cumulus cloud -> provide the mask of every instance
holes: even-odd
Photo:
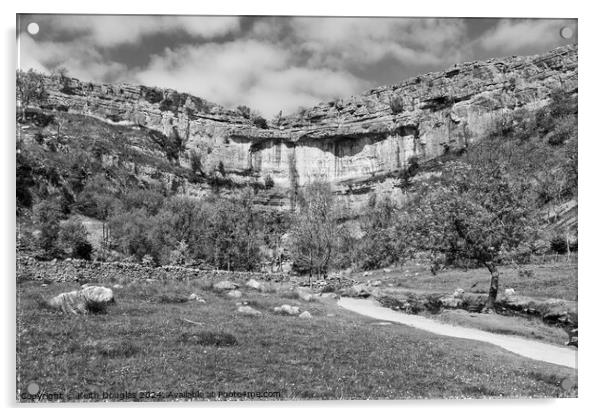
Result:
[[[311,55],[311,63],[315,65],[323,64],[328,66],[369,65],[386,58],[392,58],[404,63],[415,65],[434,65],[448,62],[458,57],[466,40],[464,21],[457,19],[422,19],[400,18],[322,18],[300,17],[293,19],[291,26],[303,49]]]
[[[487,30],[463,19],[404,18],[269,17],[147,16],[44,15],[27,17],[23,23],[33,19],[40,25],[40,34],[33,37],[24,32],[20,34],[21,67],[50,72],[58,66],[65,66],[71,75],[84,80],[111,82],[122,81],[171,88],[197,95],[228,107],[244,104],[262,112],[267,118],[281,110],[286,113],[330,99],[352,95],[379,84],[397,82],[413,75],[443,69],[453,63],[499,55],[539,53],[556,46],[577,40],[559,41],[560,27],[571,26],[576,33],[576,20],[524,19],[499,20]]]
[[[78,40],[66,42],[42,41],[35,41],[28,35],[24,33],[19,36],[19,68],[26,70],[31,68],[40,72],[50,73],[59,66],[67,68],[70,76],[84,80],[95,80],[115,82],[127,79],[128,68],[124,64],[108,60],[97,50],[86,43]]]
[[[110,47],[122,44],[133,44],[139,42],[144,35],[184,33],[194,37],[211,38],[222,36],[240,30],[240,18],[236,16],[154,16],[150,15],[138,16],[116,15],[51,15],[41,17],[39,24],[42,30],[51,28],[56,34],[69,34],[87,37],[87,40],[97,46]]]
[[[576,42],[577,25],[575,20],[551,19],[504,19],[499,21],[496,26],[488,31],[480,38],[478,42],[482,48],[499,53],[510,54],[529,54],[538,53],[564,43],[569,43]],[[560,30],[566,26],[571,27],[575,34],[573,39],[563,40],[560,35]]]
[[[311,69],[292,65],[294,55],[291,51],[275,45],[254,40],[239,40],[225,43],[214,43],[199,45],[191,45],[175,49],[166,49],[162,54],[154,55],[146,68],[137,73],[136,78],[140,83],[173,88],[195,94],[226,106],[248,105],[260,111],[266,116],[270,116],[281,110],[285,112],[296,110],[298,106],[314,104],[321,99],[325,99],[357,92],[364,84],[347,72],[324,69]]]

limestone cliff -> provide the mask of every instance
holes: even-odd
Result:
[[[271,177],[282,197],[291,189],[317,178],[331,182],[337,192],[348,196],[350,202],[364,198],[374,188],[395,193],[396,173],[407,167],[411,157],[422,163],[463,147],[482,136],[501,115],[522,108],[536,108],[544,104],[554,89],[577,92],[577,45],[556,49],[541,55],[525,57],[510,57],[458,64],[445,71],[425,74],[394,85],[378,87],[357,96],[319,104],[312,108],[286,117],[264,129],[258,127],[237,111],[229,110],[200,98],[170,90],[123,84],[117,85],[89,83],[71,79],[48,79],[49,107],[100,118],[121,124],[144,127],[181,138],[184,148],[180,162],[185,166],[191,150],[201,155],[203,169],[214,169],[221,161],[229,175],[237,176]]]

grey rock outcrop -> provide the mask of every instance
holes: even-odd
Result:
[[[199,152],[204,167],[212,171],[221,161],[228,174],[241,178],[245,176],[272,177],[275,187],[265,199],[270,204],[287,204],[287,190],[317,178],[329,181],[336,192],[354,204],[363,201],[374,191],[385,193],[399,193],[397,174],[408,167],[411,159],[423,164],[451,151],[459,150],[483,136],[500,117],[521,109],[535,109],[545,104],[553,91],[558,89],[573,93],[577,92],[578,50],[576,45],[570,45],[536,56],[499,58],[458,64],[446,70],[417,76],[396,84],[375,88],[356,96],[318,104],[312,108],[283,118],[279,124],[260,128],[237,111],[226,109],[203,99],[172,90],[124,84],[117,85],[92,83],[71,79],[66,88],[57,79],[47,78],[49,92],[48,107],[95,117],[109,122],[153,131],[166,137],[173,135],[183,138],[187,151],[193,149]]]

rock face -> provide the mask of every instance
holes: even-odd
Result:
[[[71,79],[66,84],[56,79],[48,79],[50,94],[48,106],[59,110],[80,113],[136,128],[150,129],[182,141],[187,151],[199,152],[204,167],[212,169],[221,162],[229,175],[253,176],[257,178],[270,176],[274,180],[276,204],[285,204],[288,192],[316,178],[330,182],[337,193],[346,197],[351,203],[365,199],[366,194],[376,190],[387,193],[400,192],[394,175],[407,168],[412,160],[421,163],[460,149],[483,135],[499,117],[521,108],[534,109],[544,104],[554,89],[577,92],[577,45],[559,48],[538,56],[501,58],[458,64],[445,71],[426,74],[393,85],[376,88],[357,96],[319,104],[312,108],[284,118],[265,129],[259,128],[237,111],[228,110],[200,98],[174,91],[123,84],[119,85],[87,83]]]

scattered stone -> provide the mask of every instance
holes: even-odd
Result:
[[[291,315],[298,315],[299,313],[299,308],[296,306],[292,306],[287,304],[283,304],[282,306],[274,308],[274,312],[277,313]]]
[[[507,297],[515,295],[515,290],[512,288],[507,288],[506,290],[505,288],[504,295]]]
[[[384,268],[383,271],[385,273],[390,273],[393,271],[389,268]]]
[[[301,299],[308,302],[313,300],[314,296],[310,289],[299,287],[296,290],[296,292],[297,296]]]
[[[197,300],[198,298],[198,296],[194,293],[193,293],[187,298],[191,301]]]
[[[234,298],[240,298],[242,297],[242,293],[238,290],[232,290],[227,293],[227,296]]]
[[[123,285],[119,284],[115,284],[114,286],[113,284],[113,289],[122,289],[123,287]]]
[[[340,295],[336,293],[332,292],[328,292],[326,293],[322,293],[321,292],[320,297],[325,298],[333,299],[337,300],[340,299]]]
[[[454,295],[450,296],[443,297],[440,299],[441,305],[443,308],[456,309],[460,307],[460,306],[463,302],[461,298],[455,296],[455,292],[454,291]]]
[[[350,296],[355,297],[361,297],[365,298],[371,296],[371,292],[370,287],[364,284],[358,284],[353,286],[350,289]]]
[[[250,279],[247,283],[246,281],[246,286],[256,290],[263,291],[265,290],[265,286],[261,283],[254,279]]]
[[[244,315],[249,316],[260,316],[261,314],[261,312],[249,306],[239,306],[238,308],[238,312]]]
[[[312,316],[309,311],[305,311],[299,315],[299,318],[306,319],[311,319],[312,317]]]
[[[381,280],[378,280],[370,282],[370,285],[374,287],[378,287],[381,286],[382,282]]]
[[[225,280],[213,284],[213,288],[217,290],[228,290],[228,291],[237,289],[238,285],[232,282]]]

